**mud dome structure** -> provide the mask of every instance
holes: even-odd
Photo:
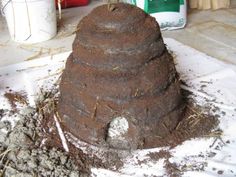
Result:
[[[81,140],[97,146],[106,146],[124,149],[149,148],[156,146],[156,142],[161,138],[169,134],[177,125],[181,117],[184,107],[178,77],[172,57],[168,52],[163,41],[159,26],[155,19],[137,7],[127,4],[119,3],[114,5],[113,9],[109,10],[107,5],[100,6],[96,8],[88,15],[82,19],[78,26],[78,30],[73,45],[73,51],[67,61],[60,85],[60,97],[58,107],[58,111],[61,118],[64,131],[69,133]]]

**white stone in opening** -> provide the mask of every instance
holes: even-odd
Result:
[[[110,123],[108,131],[108,137],[112,139],[123,138],[123,135],[127,133],[129,128],[129,124],[126,118],[124,117],[117,117],[113,119]]]

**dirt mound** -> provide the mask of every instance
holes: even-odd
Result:
[[[83,141],[99,146],[106,146],[115,148],[126,149],[146,148],[155,147],[158,137],[163,137],[168,135],[177,125],[180,120],[185,106],[182,97],[178,75],[175,68],[172,56],[168,52],[162,38],[159,26],[155,19],[137,7],[127,4],[119,3],[114,5],[113,9],[109,10],[107,5],[100,6],[96,8],[87,16],[82,19],[78,26],[78,31],[73,44],[73,51],[67,61],[60,85],[60,97],[58,107],[58,111],[61,118],[64,129]]]

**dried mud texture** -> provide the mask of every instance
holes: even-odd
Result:
[[[64,129],[85,142],[99,146],[105,146],[126,149],[149,148],[157,146],[156,137],[164,137],[174,130],[181,118],[185,106],[182,97],[178,75],[175,68],[172,56],[168,52],[163,41],[159,26],[155,19],[136,7],[128,4],[119,3],[114,5],[113,11],[108,10],[107,5],[100,6],[96,8],[87,16],[82,19],[78,26],[78,30],[73,45],[73,51],[67,61],[60,85],[60,96],[58,110]],[[129,129],[115,141],[107,141],[108,130],[111,122],[118,117],[123,117],[128,121]]]
[[[43,177],[53,176],[56,177],[62,176],[67,177],[89,177],[89,172],[80,171],[84,165],[82,162],[79,167],[77,162],[67,153],[61,150],[56,146],[53,147],[47,146],[44,140],[47,139],[44,128],[42,123],[51,113],[54,109],[51,103],[57,100],[48,97],[41,100],[41,104],[37,104],[37,109],[26,106],[16,110],[19,120],[15,126],[9,128],[7,122],[0,122],[0,176],[7,177],[36,177],[34,176]],[[12,103],[15,105],[21,101],[18,99],[14,99]],[[51,94],[47,94],[47,97],[51,95],[55,96],[55,93]],[[4,114],[9,114],[6,110]],[[6,131],[7,129],[7,133],[2,133]]]

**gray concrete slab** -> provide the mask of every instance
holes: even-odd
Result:
[[[224,9],[213,11],[208,10],[206,11],[193,10],[189,12],[188,18],[188,22],[187,27],[181,30],[171,31],[167,31],[163,32],[163,37],[170,37],[175,39],[198,50],[203,52],[209,55],[224,61],[231,63],[236,64],[236,8],[229,9]]]

